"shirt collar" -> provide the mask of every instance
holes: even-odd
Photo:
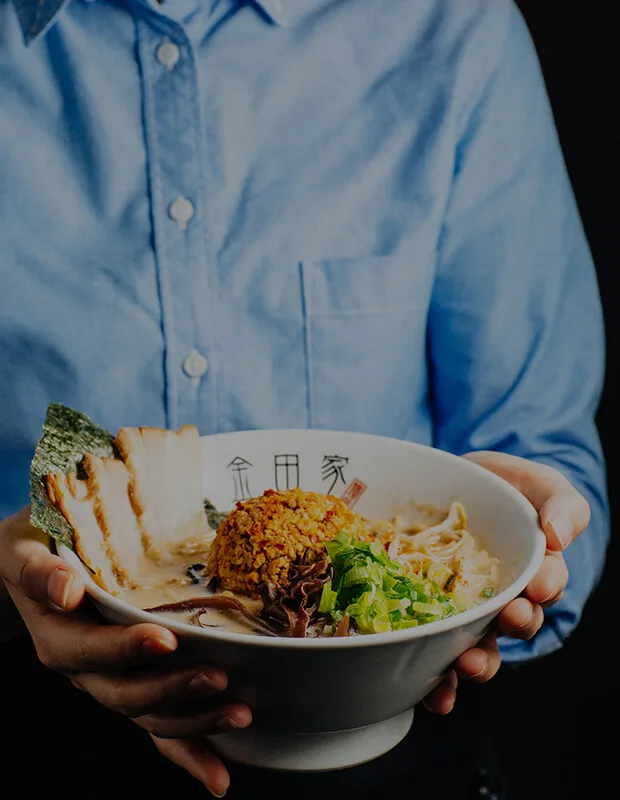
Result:
[[[62,8],[69,0],[13,0],[20,25],[22,30],[25,43],[28,44],[47,29],[53,22]]]
[[[63,7],[67,4],[70,0],[13,0],[26,44],[30,43],[50,27]],[[271,21],[280,26],[285,26],[288,21],[286,5],[293,0],[251,0],[268,16]]]

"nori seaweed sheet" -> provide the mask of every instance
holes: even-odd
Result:
[[[69,547],[73,548],[73,530],[60,511],[53,506],[48,497],[44,482],[45,475],[50,472],[59,472],[66,474],[76,470],[86,452],[101,457],[117,457],[113,442],[114,438],[112,434],[95,423],[84,414],[61,404],[52,403],[48,407],[40,438],[37,444],[30,468],[30,500],[31,506],[30,523]]]

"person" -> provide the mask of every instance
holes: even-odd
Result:
[[[201,734],[251,725],[251,710],[226,694],[227,675],[213,665],[173,666],[176,637],[158,625],[103,626],[85,601],[83,583],[28,523],[28,468],[48,402],[62,402],[86,413],[103,426],[196,424],[202,434],[246,428],[317,427],[365,431],[430,444],[476,461],[516,485],[538,510],[549,547],[542,567],[527,589],[500,614],[497,628],[457,661],[449,677],[423,702],[432,713],[449,716],[464,683],[485,683],[505,664],[524,664],[561,648],[576,626],[602,572],[609,533],[604,461],[594,419],[604,376],[603,324],[595,271],[561,152],[536,54],[523,20],[512,0],[405,0],[388,4],[371,0],[14,0],[0,4],[0,392],[0,568],[4,639],[26,634],[42,664],[146,732],[160,752],[220,797],[229,788],[229,770],[201,740]]]

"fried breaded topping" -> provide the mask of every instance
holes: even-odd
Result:
[[[270,584],[285,591],[288,586],[290,567],[304,557],[310,562],[326,555],[324,543],[334,538],[342,531],[359,539],[369,539],[369,532],[363,518],[353,512],[338,497],[296,489],[286,491],[266,490],[263,495],[238,504],[219,527],[209,553],[208,572],[214,576],[222,589],[258,597],[258,587],[263,584]]]

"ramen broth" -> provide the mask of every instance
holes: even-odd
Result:
[[[147,559],[142,561],[139,580],[140,587],[122,591],[122,599],[139,609],[152,609],[165,604],[177,603],[202,597],[225,596],[236,598],[251,612],[258,615],[263,607],[262,600],[229,591],[216,591],[209,588],[209,577],[206,573],[199,581],[191,571],[193,567],[202,568],[207,562],[210,543],[216,534],[214,530],[208,541],[191,539],[174,544],[167,563],[159,564]],[[407,554],[401,557],[415,560],[415,545],[417,534],[441,529],[442,521],[447,521],[446,511],[413,503],[388,520],[365,519],[368,529],[384,544],[388,552],[391,544],[393,555],[397,545],[399,552]],[[264,635],[264,631],[237,611],[207,608],[200,611],[200,627],[225,630],[240,633]],[[464,531],[470,539],[469,550],[483,567],[484,580],[488,586],[496,583],[497,569],[497,559],[492,558],[469,533]],[[158,611],[156,615],[179,622],[196,624],[196,610]],[[423,549],[432,554],[432,547],[426,542]],[[486,598],[482,596],[477,599],[477,604]],[[452,546],[449,541],[444,547]]]

